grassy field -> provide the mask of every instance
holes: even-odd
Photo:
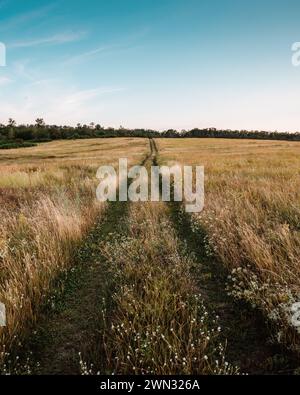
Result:
[[[140,203],[132,206],[129,211],[126,235],[117,236],[104,246],[104,252],[109,265],[109,273],[114,283],[115,291],[113,295],[114,311],[113,317],[108,315],[104,341],[108,371],[118,374],[233,374],[239,370],[226,361],[225,347],[220,341],[220,328],[216,317],[207,311],[195,279],[191,275],[193,264],[193,257],[178,238],[170,219],[170,213],[164,203]]]
[[[194,231],[200,233],[204,229],[206,233],[207,251],[219,259],[229,271],[228,284],[228,292],[237,299],[249,302],[253,307],[262,311],[270,325],[270,333],[273,339],[299,352],[300,348],[299,336],[291,321],[292,314],[291,305],[300,300],[300,152],[300,144],[290,142],[213,139],[161,139],[157,141],[161,163],[180,163],[186,165],[204,165],[206,178],[205,189],[205,210],[199,215],[193,217]]]
[[[36,319],[40,305],[44,302],[52,281],[63,271],[70,267],[77,247],[97,218],[101,216],[105,205],[95,201],[95,189],[97,184],[96,173],[98,167],[103,164],[116,164],[119,157],[126,156],[130,162],[138,164],[144,157],[148,148],[146,139],[115,139],[98,139],[55,142],[46,143],[32,148],[9,150],[0,150],[0,301],[5,304],[7,312],[7,326],[0,331],[0,345],[2,357],[14,345],[20,342],[26,331]]]
[[[0,300],[7,307],[7,326],[1,330],[2,372],[90,374],[96,373],[133,374],[219,374],[291,372],[300,365],[290,362],[290,350],[299,355],[299,335],[291,323],[291,305],[299,300],[300,288],[300,179],[300,144],[288,142],[209,139],[156,139],[155,143],[146,139],[114,138],[52,142],[24,149],[0,150]],[[120,202],[101,204],[95,200],[96,170],[102,164],[116,164],[120,157],[127,157],[130,164],[205,165],[205,209],[201,214],[185,214],[180,204]],[[19,341],[24,341],[39,367],[35,369],[23,364],[17,368],[6,364],[11,350],[17,348]],[[63,274],[67,274],[62,284],[63,292],[56,296],[57,279]],[[273,344],[280,344],[280,349],[268,345],[270,337]],[[47,302],[52,309],[40,311]],[[243,302],[241,307],[235,300]]]

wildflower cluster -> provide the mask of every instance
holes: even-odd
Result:
[[[1,361],[4,361],[1,367],[0,375],[31,375],[38,370],[40,366],[38,362],[33,363],[31,360],[31,355],[26,358],[25,360],[21,360],[19,356],[12,356],[9,352],[6,352],[4,348],[0,355]]]
[[[294,250],[288,255],[281,247],[290,237],[291,229],[286,225],[281,226],[278,237],[274,229],[268,229],[260,237],[254,226],[246,223],[236,223],[229,210],[230,205],[225,200],[223,210],[211,209],[207,210],[198,215],[193,215],[191,223],[193,232],[200,235],[204,241],[206,256],[216,256],[229,272],[227,287],[228,294],[238,300],[245,301],[254,308],[260,309],[271,329],[270,334],[272,340],[286,345],[290,348],[296,350],[300,349],[299,343],[300,323],[293,308],[300,299],[300,290],[296,273],[292,273],[289,264],[296,269],[297,257]],[[274,262],[274,254],[283,255],[286,273],[279,263]],[[289,240],[290,248],[296,248],[298,242]],[[277,237],[279,239],[276,246],[271,247],[271,243],[274,244]]]
[[[132,206],[128,223],[129,235],[120,237],[103,246],[112,274],[115,278],[114,308],[115,312],[112,321],[107,321],[107,332],[105,337],[107,360],[114,374],[229,374],[236,373],[237,369],[229,364],[225,358],[225,350],[218,340],[221,330],[217,317],[212,317],[206,309],[201,296],[195,292],[196,287],[190,272],[192,261],[176,236],[172,227],[167,219],[166,209],[163,205]]]
[[[268,321],[272,326],[274,331],[271,337],[279,343],[285,343],[287,331],[300,333],[300,324],[296,316],[298,310],[294,308],[300,299],[300,295],[296,295],[291,291],[287,285],[283,285],[278,282],[272,282],[270,278],[266,278],[264,283],[261,278],[251,270],[251,266],[247,265],[245,268],[240,267],[233,269],[228,278],[227,288],[228,294],[239,300],[246,301],[254,308],[258,308],[265,314]],[[296,350],[300,350],[298,345],[295,343],[290,347]]]

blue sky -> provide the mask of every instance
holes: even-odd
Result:
[[[106,0],[58,0],[54,1],[34,0],[0,0],[0,41],[7,46],[7,67],[0,67],[0,122],[6,122],[9,117],[15,118],[18,123],[34,122],[37,117],[43,117],[47,123],[70,124],[96,122],[106,126],[140,127],[162,129],[170,128],[183,129],[198,127],[281,130],[300,130],[300,67],[293,67],[291,61],[291,45],[300,40],[300,0],[251,0]]]

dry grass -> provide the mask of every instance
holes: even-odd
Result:
[[[139,163],[147,152],[149,142],[145,139],[121,139],[117,139],[68,141],[46,143],[37,147],[0,152],[0,301],[5,304],[7,311],[7,327],[0,329],[0,347],[3,352],[20,340],[30,325],[36,318],[39,306],[44,299],[54,278],[72,264],[72,258],[77,245],[81,242],[87,231],[100,215],[105,205],[97,202],[95,198],[95,191],[97,183],[96,170],[101,164],[115,164],[120,157],[127,157],[131,163]]]
[[[109,317],[107,330],[104,339],[108,370],[116,374],[229,374],[237,371],[225,361],[224,348],[219,342],[219,329],[216,317],[211,317],[206,310],[190,272],[192,260],[186,252],[178,239],[168,219],[169,214],[165,205],[161,203],[131,204],[128,222],[128,235],[121,237],[115,234],[111,243],[105,243],[102,248],[107,258],[116,289],[113,299],[114,304],[113,317]]]
[[[274,339],[294,349],[300,350],[299,337],[291,322],[291,305],[300,300],[300,143],[294,142],[209,139],[195,139],[173,140],[163,139],[156,141],[160,149],[160,162],[177,162],[188,165],[204,165],[206,176],[206,203],[205,210],[194,218],[195,231],[200,227],[204,227],[208,235],[208,249],[218,256],[232,274],[229,279],[228,290],[233,296],[249,302],[263,312],[270,322]]]

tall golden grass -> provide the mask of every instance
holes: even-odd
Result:
[[[110,373],[119,374],[228,374],[237,373],[236,369],[226,362],[224,348],[219,341],[220,328],[218,327],[217,318],[210,316],[205,307],[194,280],[191,275],[192,259],[177,236],[169,221],[169,211],[164,203],[132,203],[129,210],[128,229],[126,236],[112,235],[112,242],[103,244],[102,249],[109,263],[110,275],[114,278],[115,290],[113,297],[114,307],[107,320],[107,328],[104,335],[104,343],[107,360],[106,367]]]
[[[293,314],[292,309],[293,303],[300,302],[300,143],[294,142],[211,139],[195,139],[173,140],[161,139],[157,141],[160,152],[160,162],[176,162],[189,165],[204,165],[206,177],[205,209],[201,214],[194,216],[194,230],[205,227],[208,237],[208,247],[230,271],[228,282],[228,292],[238,299],[245,300],[263,312],[269,323],[273,339],[295,350],[300,351],[300,342],[297,328],[293,326],[292,319]]]
[[[97,183],[96,170],[102,164],[115,164],[120,157],[125,156],[133,163],[139,163],[146,154],[148,147],[147,139],[129,139],[106,139],[54,142],[43,144],[37,147],[5,151],[0,152],[0,301],[5,304],[7,313],[7,326],[0,329],[0,349],[2,357],[15,344],[19,342],[36,319],[40,305],[44,301],[53,280],[60,273],[72,265],[76,248],[94,222],[98,221],[105,206],[97,201],[95,193]]]

